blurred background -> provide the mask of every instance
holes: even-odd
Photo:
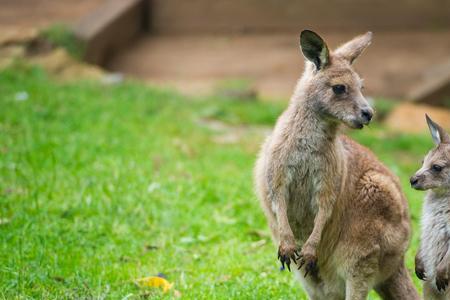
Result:
[[[180,91],[192,94],[209,94],[226,81],[243,81],[248,88],[247,93],[274,99],[288,99],[303,68],[303,58],[299,50],[299,32],[307,27],[319,32],[333,48],[352,37],[369,30],[375,32],[373,44],[356,66],[366,81],[368,95],[435,105],[441,105],[448,101],[450,64],[450,0],[355,1],[349,0],[344,1],[256,0],[235,1],[229,0],[197,0],[193,1],[173,0],[129,0],[123,1],[87,0],[73,1],[41,0],[31,1],[21,0],[15,1],[1,0],[0,25],[5,34],[11,36],[10,31],[28,32],[32,30],[46,28],[55,24],[65,24],[84,45],[83,60],[111,71],[132,76],[156,84],[174,87]]]
[[[299,33],[306,28],[319,33],[332,49],[356,35],[369,31],[375,33],[372,44],[355,63],[355,68],[365,80],[365,92],[376,108],[376,119],[363,131],[345,131],[354,139],[373,150],[382,161],[399,176],[410,204],[413,227],[412,244],[405,258],[412,276],[419,235],[419,223],[423,193],[410,189],[408,179],[419,167],[423,156],[432,146],[424,117],[426,113],[450,131],[450,0],[189,0],[0,0],[0,254],[0,291],[2,298],[129,299],[171,299],[306,299],[305,293],[289,273],[280,272],[270,234],[252,187],[252,168],[260,145],[285,107],[304,66],[304,60],[299,48]],[[421,283],[415,278],[416,287],[421,290]]]

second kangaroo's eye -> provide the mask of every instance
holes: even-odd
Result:
[[[345,93],[346,91],[346,87],[345,85],[337,84],[332,86],[332,91],[333,89],[334,94],[339,95],[341,95]]]
[[[431,169],[435,172],[440,172],[442,171],[442,167],[438,165],[434,164],[435,165],[432,165]]]

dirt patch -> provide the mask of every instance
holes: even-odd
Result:
[[[60,80],[77,80],[81,78],[86,79],[102,79],[104,75],[103,70],[96,66],[86,64],[77,60],[72,57],[63,49],[59,48],[44,54],[30,58],[31,63],[42,66],[49,74],[56,77]]]
[[[15,64],[18,59],[32,64],[41,66],[50,75],[59,80],[67,80],[92,79],[97,80],[106,78],[105,72],[97,66],[87,64],[71,56],[65,49],[57,47],[44,38],[39,36],[37,28],[32,30],[18,31],[12,30],[13,34],[8,34],[0,35],[0,69],[9,67]]]

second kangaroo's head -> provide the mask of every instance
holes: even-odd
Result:
[[[450,137],[443,128],[433,121],[431,119],[427,114],[426,116],[426,120],[436,147],[429,152],[425,157],[421,168],[409,179],[412,187],[419,190],[438,189],[450,189]]]
[[[308,61],[306,66],[304,75],[300,83],[300,88],[308,100],[305,104],[310,106],[321,116],[329,120],[341,122],[351,127],[360,129],[371,121],[373,114],[372,108],[362,94],[363,81],[353,69],[352,64],[355,60],[371,42],[372,36],[371,31],[359,36],[344,44],[334,51],[330,52],[328,47],[324,41],[319,35],[312,31],[306,30],[301,32],[300,40],[300,44],[303,54]]]

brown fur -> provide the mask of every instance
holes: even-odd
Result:
[[[298,276],[311,299],[365,299],[373,287],[386,299],[419,299],[404,265],[403,257],[408,245],[410,234],[409,216],[407,202],[401,191],[398,179],[366,148],[339,133],[341,124],[354,128],[361,128],[370,121],[372,110],[361,93],[362,81],[352,68],[350,63],[370,44],[371,33],[357,37],[331,54],[321,38],[311,31],[302,32],[301,41],[302,51],[309,62],[287,109],[280,117],[271,136],[265,142],[255,168],[256,189],[267,217],[275,241],[279,246],[279,257],[286,265],[295,259],[303,271],[298,271]],[[345,85],[347,91],[341,95],[334,92],[334,85]]]

